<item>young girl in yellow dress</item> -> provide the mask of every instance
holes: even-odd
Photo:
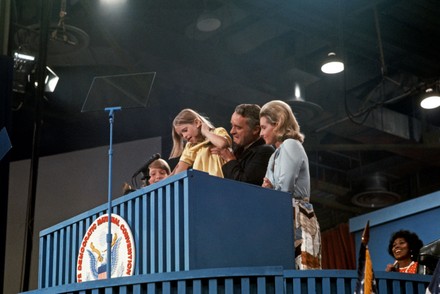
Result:
[[[173,147],[170,158],[180,157],[179,161],[172,173],[172,175],[191,168],[209,173],[214,176],[223,177],[222,166],[224,162],[222,158],[216,154],[211,154],[210,148],[214,146],[220,148],[227,148],[231,147],[232,141],[226,130],[223,127],[215,128],[209,120],[191,109],[184,109],[174,118],[172,129]]]

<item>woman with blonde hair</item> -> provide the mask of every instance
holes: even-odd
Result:
[[[232,141],[226,130],[220,127],[216,129],[213,125],[207,118],[202,116],[192,109],[184,109],[174,118],[172,128],[173,147],[170,158],[180,157],[178,163],[172,173],[172,175],[191,168],[206,172],[214,176],[223,177],[222,167],[224,161],[219,155],[210,153],[210,149],[213,145],[218,148],[227,148],[231,147]]]
[[[294,229],[295,261],[297,269],[321,269],[321,241],[320,228],[311,203],[309,202],[310,198],[310,179],[308,158],[303,146],[304,136],[300,131],[300,127],[289,105],[283,101],[275,100],[267,103],[261,108],[260,115],[260,124],[261,130],[260,134],[267,144],[274,145],[276,149],[269,160],[265,177],[261,186],[287,192],[292,195],[292,204],[294,208]]]

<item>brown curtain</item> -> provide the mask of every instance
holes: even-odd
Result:
[[[356,260],[355,245],[353,236],[349,232],[349,227],[347,223],[343,223],[332,229],[322,232],[321,236],[322,242],[322,269],[356,269]]]

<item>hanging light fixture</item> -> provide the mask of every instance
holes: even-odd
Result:
[[[336,74],[342,72],[344,69],[344,64],[340,58],[338,58],[334,52],[330,52],[327,57],[322,66],[321,67],[321,71],[327,74]]]
[[[203,0],[203,4],[204,10],[202,14],[197,18],[196,25],[197,29],[202,32],[211,32],[215,31],[221,27],[222,23],[221,19],[220,18],[217,14],[212,8],[208,8],[208,0]]]
[[[420,106],[425,109],[432,109],[436,108],[440,106],[440,93],[432,88],[427,88],[429,89],[426,89],[425,93],[422,97],[422,99],[420,103]]]
[[[218,16],[214,13],[209,11],[205,11],[198,17],[197,21],[196,26],[199,31],[206,32],[212,32],[218,29],[221,25],[221,21]]]
[[[383,175],[379,173],[374,173],[374,174],[363,177],[360,181],[355,191],[355,195],[352,197],[351,202],[357,206],[373,208],[378,208],[388,206],[396,203],[400,201],[400,195],[396,193],[389,190],[388,179]]]
[[[335,52],[329,52],[327,57],[324,61],[321,67],[321,71],[327,74],[336,74],[344,71],[344,64],[342,58],[337,57]],[[338,40],[337,44],[335,39],[330,48],[336,48],[339,53],[343,52],[344,45],[343,28],[343,15],[342,0],[338,0],[337,5],[338,3],[337,10],[337,28],[338,32],[337,33]]]
[[[301,124],[306,124],[319,117],[323,111],[322,107],[317,104],[305,100],[303,88],[298,83],[294,83],[294,95],[284,101],[291,107],[293,112],[294,112],[296,117]]]

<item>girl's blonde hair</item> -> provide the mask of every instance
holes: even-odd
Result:
[[[187,108],[182,110],[174,119],[172,125],[172,131],[173,147],[171,152],[170,157],[171,158],[179,157],[181,155],[184,148],[184,141],[180,135],[176,132],[175,127],[184,124],[192,124],[198,120],[203,123],[207,124],[209,128],[214,128],[211,122],[205,117],[201,115],[195,111]]]
[[[302,143],[304,142],[304,135],[300,131],[300,127],[294,115],[290,106],[286,103],[280,100],[274,100],[265,104],[261,109],[260,114],[260,118],[265,116],[270,123],[275,125],[274,131],[277,141],[281,142],[288,138],[296,139]]]
[[[153,161],[148,167],[149,168],[154,168],[161,169],[166,171],[167,175],[170,175],[171,171],[169,164],[163,159],[161,158],[158,159]]]

